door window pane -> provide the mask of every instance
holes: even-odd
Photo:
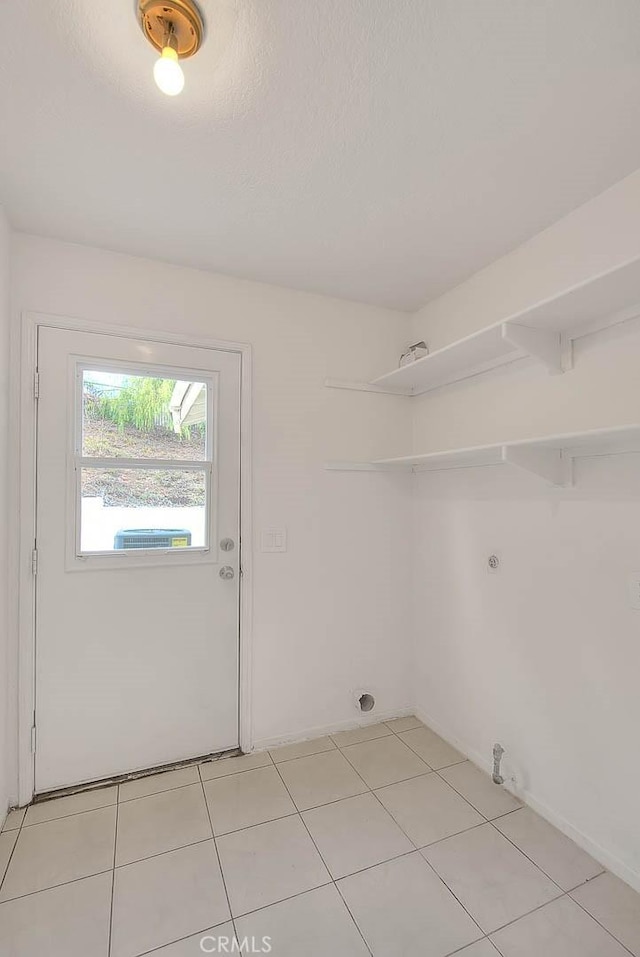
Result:
[[[207,547],[206,520],[207,484],[207,471],[203,469],[184,470],[155,468],[135,469],[81,468],[81,553],[149,549],[179,550]]]
[[[121,374],[83,368],[82,376],[82,457],[107,458],[156,459],[202,461],[207,458],[207,387],[205,383],[150,376]]]

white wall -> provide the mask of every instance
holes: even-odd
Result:
[[[358,721],[350,692],[357,687],[375,689],[381,713],[411,707],[408,678],[410,620],[407,485],[381,474],[357,475],[324,471],[325,460],[379,455],[391,445],[400,451],[410,439],[410,423],[403,398],[371,403],[367,395],[338,393],[323,388],[324,376],[365,375],[372,360],[383,366],[387,356],[399,354],[409,335],[409,319],[402,314],[88,248],[16,234],[13,245],[13,317],[16,328],[22,311],[35,311],[139,328],[251,342],[254,349],[254,649],[253,726],[255,743],[313,734],[319,729]],[[288,528],[288,553],[264,554],[259,551],[260,529],[282,525]]]
[[[507,747],[507,767],[532,803],[640,890],[640,836],[636,828],[640,770],[636,756],[640,709],[640,613],[628,608],[627,574],[640,570],[640,456],[580,462],[575,490],[546,490],[529,477],[494,469],[416,476],[322,471],[325,459],[363,459],[420,450],[640,422],[639,323],[587,337],[577,344],[574,371],[553,378],[525,360],[415,400],[322,389],[323,376],[357,379],[385,369],[411,338],[406,319],[394,313],[32,237],[16,236],[14,244],[14,323],[23,309],[112,323],[251,341],[255,349],[255,528],[284,524],[290,530],[288,555],[255,555],[255,736],[258,742],[308,734],[355,718],[349,695],[354,686],[372,686],[383,712],[403,709],[415,701],[422,715],[478,761],[487,762],[496,739]],[[640,174],[636,174],[420,311],[412,333],[437,347],[639,255]],[[502,570],[489,576],[485,558],[497,550]],[[415,649],[409,647],[411,595],[415,614]]]
[[[9,682],[8,561],[6,531],[9,519],[7,484],[9,369],[9,227],[4,211],[0,206],[0,521],[5,531],[0,547],[0,822],[4,817],[5,811],[9,804],[14,787],[12,777],[13,724],[10,719]]]
[[[637,227],[640,210],[640,169],[578,209],[417,312],[414,319],[416,335],[427,335],[432,348],[437,348],[561,291],[640,256],[640,232]]]
[[[532,479],[497,468],[414,477],[416,657],[416,700],[423,715],[474,758],[488,763],[495,740],[506,746],[508,765],[531,802],[640,890],[640,833],[637,827],[640,762],[637,757],[640,720],[640,613],[629,608],[627,576],[640,568],[640,455],[580,462],[574,490],[547,490]],[[562,376],[549,376],[527,359],[414,400],[414,447],[422,451],[640,422],[640,324],[633,323],[577,341],[574,369]],[[418,312],[414,333],[435,348],[640,255],[640,173],[634,175]],[[486,558],[497,551],[502,563],[498,574],[487,573]]]

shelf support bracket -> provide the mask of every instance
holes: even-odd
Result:
[[[563,372],[570,371],[573,367],[574,345],[574,340],[569,333],[561,333],[561,359]]]
[[[560,487],[567,487],[572,485],[572,458],[564,455],[560,450],[535,448],[523,446],[502,446],[502,462],[538,476],[553,486]]]
[[[507,321],[502,324],[501,332],[503,340],[522,350],[543,363],[551,373],[560,373],[564,371],[562,358],[561,339],[560,333],[554,330],[536,328]]]

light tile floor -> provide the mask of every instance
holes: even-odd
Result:
[[[235,933],[247,953],[260,953],[267,937],[274,957],[449,957],[626,957],[640,957],[640,896],[483,774],[413,716],[267,752],[211,762],[36,805],[9,815],[0,834],[0,954],[4,957],[199,957],[204,953],[230,953]]]

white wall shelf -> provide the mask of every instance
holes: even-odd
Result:
[[[404,367],[395,369],[368,382],[326,379],[325,385],[332,388],[352,389],[410,396],[420,395],[438,387],[456,382],[528,355],[538,361],[551,373],[559,373],[571,367],[571,341],[579,336],[633,317],[640,314],[640,260],[635,260],[615,270],[598,276],[555,297],[539,303],[506,319],[450,344]]]
[[[400,471],[407,472],[434,471],[492,466],[505,464],[536,475],[552,486],[567,487],[573,483],[573,461],[577,458],[606,455],[640,452],[640,425],[626,426],[524,440],[383,459],[367,463],[336,462],[327,464],[326,469],[358,471]]]

